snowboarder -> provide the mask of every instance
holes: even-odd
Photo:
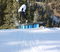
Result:
[[[20,11],[20,16],[21,18],[25,18],[27,21],[26,14],[26,5],[24,3],[18,10],[19,13]]]

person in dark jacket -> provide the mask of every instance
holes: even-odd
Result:
[[[20,17],[25,18],[26,18],[27,21],[26,14],[26,5],[24,3],[18,10],[19,13],[20,11]]]

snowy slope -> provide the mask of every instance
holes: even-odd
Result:
[[[60,52],[60,28],[41,28],[37,29],[23,29],[25,30],[21,29],[16,29],[4,30],[0,30],[0,52]]]

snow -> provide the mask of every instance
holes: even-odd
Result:
[[[0,30],[0,52],[60,52],[60,28],[54,27],[56,28],[47,28],[43,27],[43,29],[41,26],[40,28],[30,29],[4,29]]]

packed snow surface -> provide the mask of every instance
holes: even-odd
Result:
[[[60,52],[60,28],[47,28],[41,27],[43,28],[40,28],[36,29],[38,28],[34,29],[6,29],[0,30],[0,52]]]

